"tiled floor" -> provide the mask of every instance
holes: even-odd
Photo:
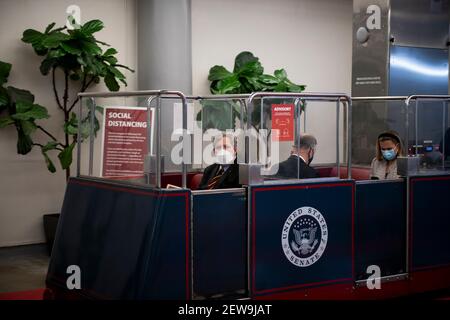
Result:
[[[31,290],[45,287],[45,281],[49,260],[45,245],[38,244],[40,245],[33,245],[4,248],[0,248],[0,292],[11,292]]]

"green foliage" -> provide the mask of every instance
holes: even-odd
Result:
[[[29,28],[23,32],[22,41],[31,45],[37,55],[43,58],[39,67],[41,74],[47,77],[51,72],[53,89],[57,105],[64,114],[65,121],[62,125],[64,130],[64,140],[60,141],[40,124],[37,122],[50,118],[46,108],[34,102],[34,95],[29,91],[9,86],[5,88],[11,69],[11,64],[0,61],[0,128],[15,126],[18,135],[17,146],[17,152],[24,155],[30,152],[34,146],[39,146],[49,172],[56,172],[56,168],[48,152],[56,152],[62,169],[66,171],[66,179],[70,176],[70,167],[73,158],[72,154],[77,140],[78,133],[81,132],[81,142],[91,134],[90,125],[90,112],[80,123],[72,110],[78,102],[78,96],[69,101],[69,88],[76,85],[77,91],[84,92],[92,85],[99,83],[102,79],[110,91],[119,91],[120,83],[126,86],[126,76],[118,69],[126,69],[134,73],[129,67],[119,64],[115,55],[119,52],[113,48],[108,48],[104,51],[101,46],[110,46],[96,39],[93,34],[105,28],[101,20],[91,20],[76,29],[69,30],[65,27],[55,28],[55,23],[50,23],[43,32]],[[63,72],[64,78],[64,93],[58,93],[56,74],[57,69]],[[51,139],[45,144],[41,144],[34,141],[32,135],[38,130]],[[99,121],[94,114],[94,135],[99,129]]]
[[[31,136],[38,127],[36,120],[45,119],[49,117],[47,109],[40,105],[34,103],[34,96],[29,91],[12,87],[13,86],[4,87],[8,80],[9,74],[11,70],[11,64],[0,61],[0,81],[1,85],[0,90],[0,109],[0,129],[9,126],[14,126],[17,132],[18,141],[17,142],[17,152],[23,155],[29,153],[34,145]]]
[[[236,94],[249,93],[261,91],[278,92],[301,92],[305,90],[305,86],[295,84],[288,79],[286,71],[283,69],[275,70],[274,75],[263,74],[264,69],[258,59],[250,52],[245,51],[238,54],[235,59],[234,67],[232,72],[228,71],[225,67],[216,65],[211,68],[209,72],[208,80],[211,81],[210,88],[212,94]]]
[[[235,59],[233,71],[229,71],[223,66],[216,65],[211,68],[209,72],[208,79],[210,82],[210,91],[214,94],[245,94],[255,92],[300,92],[304,91],[306,86],[296,84],[289,80],[284,69],[275,70],[273,75],[264,74],[264,69],[258,58],[254,56],[251,52],[245,51],[238,54]],[[211,128],[215,128],[220,130],[233,129],[236,118],[240,117],[240,109],[236,103],[224,101],[206,101],[202,103],[202,112],[197,113],[197,121],[203,120],[203,131]],[[260,119],[260,109],[256,108],[252,114],[252,119]],[[260,124],[254,123],[255,127],[260,127]],[[266,116],[266,120],[270,117],[270,114]]]
[[[72,81],[83,81],[82,92],[87,83],[103,78],[105,83],[109,90],[114,91],[118,91],[120,87],[119,82],[127,85],[125,77],[119,70],[119,68],[124,68],[134,72],[133,70],[125,66],[118,64],[115,56],[118,52],[113,48],[108,48],[104,53],[99,44],[109,46],[109,45],[99,41],[92,35],[104,28],[103,22],[99,20],[92,20],[87,22],[78,29],[68,30],[65,27],[54,29],[55,23],[50,24],[43,33],[33,29],[28,29],[23,32],[22,41],[31,45],[37,54],[44,57],[40,66],[40,71],[42,75],[48,75],[51,70],[55,68],[61,68],[69,77]]]

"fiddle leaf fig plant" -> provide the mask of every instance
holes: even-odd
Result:
[[[297,84],[288,79],[286,71],[282,69],[275,70],[273,75],[268,74],[264,74],[264,69],[258,57],[255,57],[251,52],[243,51],[236,56],[233,71],[229,71],[223,66],[216,65],[211,68],[209,72],[208,79],[210,82],[210,91],[214,94],[244,94],[261,91],[272,92],[300,92],[304,91],[306,86]],[[236,102],[205,100],[202,104],[202,111],[197,114],[197,121],[202,120],[204,130],[211,128],[216,128],[220,130],[233,129],[236,118],[240,118],[240,108]],[[252,114],[252,119],[260,119],[260,109],[256,107]],[[261,124],[254,123],[257,130]],[[270,118],[269,114],[266,119]]]
[[[225,67],[216,65],[210,69],[208,79],[210,82],[210,91],[214,94],[235,94],[250,93],[259,91],[280,92],[301,92],[305,90],[306,85],[299,85],[295,84],[287,78],[287,72],[283,69],[275,70],[274,75],[264,74],[264,70],[258,58],[254,56],[251,52],[245,51],[240,53],[236,56],[233,71],[228,71]]]
[[[56,168],[48,152],[56,152],[62,169],[66,171],[66,179],[70,178],[70,166],[72,162],[72,155],[77,139],[79,125],[83,140],[88,137],[91,131],[89,125],[90,114],[80,121],[74,111],[79,99],[76,93],[85,91],[102,80],[110,91],[119,91],[120,84],[127,85],[126,78],[120,69],[133,70],[126,66],[118,63],[116,55],[118,51],[113,48],[102,49],[110,45],[96,39],[94,34],[105,28],[101,20],[91,20],[71,31],[65,27],[55,28],[55,23],[51,23],[43,32],[32,29],[28,29],[23,32],[22,41],[31,45],[37,55],[43,57],[39,69],[43,76],[50,76],[55,101],[64,116],[64,122],[61,126],[64,132],[64,139],[59,139],[35,121],[50,118],[47,109],[34,103],[34,97],[29,91],[3,87],[12,65],[5,63],[0,64],[0,111],[7,109],[7,116],[0,118],[0,128],[9,125],[14,125],[18,133],[18,140],[17,149],[19,154],[27,154],[35,146],[39,146],[46,162],[49,171],[55,172]],[[42,144],[34,142],[32,134],[37,130],[42,131],[50,140]],[[97,119],[95,115],[95,122],[94,135],[98,131],[99,127]],[[60,93],[57,84],[61,81],[64,89]]]
[[[35,121],[50,118],[46,108],[38,104],[34,104],[34,95],[30,92],[26,90],[16,88],[11,86],[5,87],[12,67],[10,63],[0,61],[0,129],[9,126],[14,126],[17,131],[18,138],[17,143],[17,152],[23,155],[29,153],[34,145],[45,147],[32,141],[31,135],[38,130],[49,135],[49,133]],[[55,144],[56,149],[61,147]]]

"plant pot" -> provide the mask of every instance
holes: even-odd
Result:
[[[53,245],[55,238],[56,231],[60,215],[59,213],[54,213],[56,214],[47,214],[43,216],[44,230],[46,241],[47,250],[50,257],[51,254]]]

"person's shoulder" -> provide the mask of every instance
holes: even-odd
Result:
[[[379,160],[378,160],[375,156],[372,160],[371,165],[371,167],[374,167],[379,165],[383,162]]]
[[[204,169],[204,174],[206,174],[210,172],[216,168],[218,164],[214,164],[216,163],[212,164],[208,166]]]

